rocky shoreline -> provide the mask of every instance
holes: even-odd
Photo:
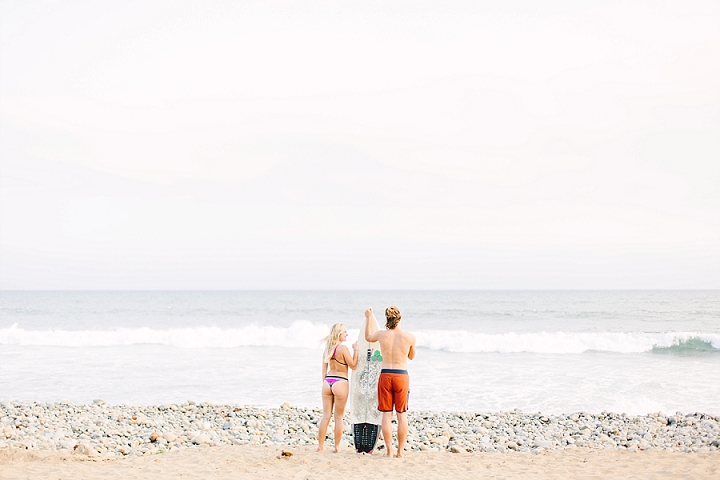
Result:
[[[0,402],[0,448],[49,450],[103,458],[130,455],[148,455],[206,446],[231,445],[250,445],[302,446],[317,444],[317,424],[321,416],[321,410],[283,405],[275,410],[244,406],[198,404],[190,401],[180,404],[149,406],[110,405],[100,399],[91,404],[22,402]],[[720,450],[720,416],[699,413],[667,415],[660,413],[638,416],[603,412],[599,414],[579,413],[563,415],[547,415],[527,413],[517,410],[509,412],[482,413],[409,411],[408,449],[414,451],[481,452],[524,452],[537,453],[547,450],[582,448],[629,450],[662,450],[680,452],[706,452]],[[346,420],[344,443],[352,446],[351,426]]]

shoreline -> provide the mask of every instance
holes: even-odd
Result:
[[[187,402],[180,404],[146,406],[110,405],[100,399],[91,404],[0,401],[0,452],[14,450],[57,452],[61,455],[77,455],[101,459],[175,452],[206,446],[214,447],[229,446],[307,447],[317,445],[317,424],[321,415],[321,409],[293,407],[286,403],[278,408],[257,408],[249,406]],[[720,449],[720,415],[698,413],[667,415],[657,413],[638,416],[604,412],[597,414],[581,412],[563,415],[547,415],[516,411],[488,413],[409,411],[409,432],[406,452],[446,452],[459,454],[522,452],[536,454],[550,451],[589,450],[611,450],[631,452],[653,450],[684,453],[714,453]],[[352,430],[346,414],[342,447],[352,451]],[[325,448],[333,446],[331,434]]]

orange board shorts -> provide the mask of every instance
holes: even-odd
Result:
[[[392,412],[393,408],[397,413],[402,413],[408,411],[409,389],[409,376],[407,370],[383,369],[382,368],[378,383],[378,410],[385,412]]]

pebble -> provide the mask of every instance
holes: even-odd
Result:
[[[223,445],[312,445],[317,443],[317,425],[323,413],[318,409],[300,408],[285,404],[276,409],[261,409],[250,406],[216,405],[189,401],[181,404],[151,406],[111,405],[96,399],[92,404],[21,402],[0,401],[0,449],[54,450],[77,455],[109,457],[115,456],[160,454],[181,449]],[[515,411],[482,413],[410,411],[407,450],[461,452],[538,452],[577,448],[625,450],[629,451],[658,450],[693,453],[712,452],[720,449],[720,416],[699,413],[666,415],[661,413],[637,416],[604,412],[597,414],[579,412],[567,415],[545,415]],[[343,443],[353,445],[350,422],[345,421]]]
[[[192,438],[192,442],[196,444],[196,445],[209,444],[211,443],[210,437],[206,433],[202,433],[198,435],[197,435]]]

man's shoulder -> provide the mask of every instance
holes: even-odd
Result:
[[[378,338],[382,338],[386,336],[389,332],[388,330],[378,330],[373,334],[376,335]]]
[[[411,333],[407,331],[403,330],[396,330],[396,335],[404,341],[407,342],[413,341],[415,340],[415,336]]]

